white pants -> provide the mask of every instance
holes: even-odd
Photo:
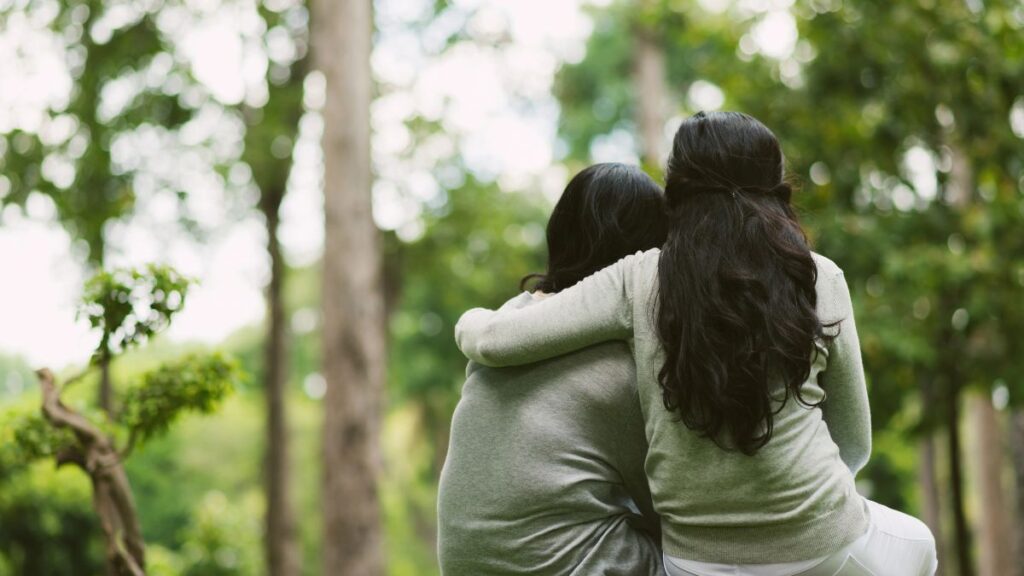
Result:
[[[938,567],[934,537],[924,523],[913,517],[871,501],[867,501],[870,518],[869,528],[863,536],[835,554],[814,560],[790,563],[750,565],[718,564],[699,562],[665,556],[665,566],[668,576],[932,576]]]

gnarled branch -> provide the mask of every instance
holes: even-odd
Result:
[[[71,429],[78,445],[63,450],[55,456],[58,464],[76,464],[89,475],[93,488],[93,503],[104,532],[108,562],[115,576],[145,576],[144,543],[127,476],[124,470],[122,460],[111,439],[85,417],[62,403],[59,389],[51,371],[45,368],[37,371],[43,396],[42,411],[44,418],[55,427]]]

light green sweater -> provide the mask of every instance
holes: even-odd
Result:
[[[438,548],[441,571],[444,576],[534,575],[539,576],[663,576],[657,518],[654,514],[644,469],[646,441],[636,382],[636,372],[629,348],[622,342],[608,342],[550,360],[521,367],[496,369],[471,363],[453,419],[450,446],[440,479],[438,502]],[[537,305],[531,296],[525,293],[506,304],[506,309]]]
[[[656,310],[658,249],[632,255],[532,307],[495,312],[476,308],[466,313],[455,328],[458,345],[471,360],[490,366],[519,365],[564,354],[598,342],[631,339],[649,448],[645,465],[656,510],[661,515],[664,551],[671,556],[706,562],[758,564],[808,560],[832,554],[862,535],[867,529],[867,510],[854,485],[854,475],[866,462],[870,452],[870,415],[856,328],[849,293],[842,271],[829,259],[813,254],[818,269],[817,292],[819,318],[826,323],[841,320],[839,335],[813,363],[802,395],[811,404],[829,395],[822,408],[809,408],[791,399],[775,418],[773,439],[753,456],[726,450],[682,425],[677,415],[664,409],[657,374],[664,361],[654,322]]]

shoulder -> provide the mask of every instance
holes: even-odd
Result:
[[[819,290],[828,286],[834,286],[838,283],[845,283],[845,278],[843,270],[832,260],[822,255],[812,251],[811,253],[817,269],[817,286]]]
[[[501,311],[516,309],[524,307],[534,302],[535,300],[530,293],[524,291],[521,292],[504,303],[498,310]]]
[[[652,248],[648,250],[636,252],[633,256],[637,259],[637,262],[646,263],[653,263],[655,264],[659,261],[661,252],[660,248]]]
[[[843,270],[832,260],[816,252],[811,251],[811,254],[820,276],[824,275],[833,277],[843,275]]]
[[[660,248],[654,248],[644,251],[639,251],[623,258],[619,263],[627,274],[638,275],[642,277],[648,275],[652,270],[656,271],[660,260],[660,256],[661,252]]]
[[[645,251],[638,251],[623,257],[615,264],[622,266],[631,268],[648,264],[652,262],[657,263],[660,257],[660,248],[652,248]]]
[[[851,313],[851,305],[849,289],[843,270],[833,261],[828,258],[812,251],[812,255],[817,268],[817,279],[815,287],[818,297],[817,309],[819,314],[822,318],[841,320]]]
[[[580,285],[589,284],[598,287],[591,290],[600,290],[608,297],[618,299],[624,290],[627,297],[632,298],[631,294],[638,288],[648,283],[650,279],[657,276],[657,269],[660,256],[660,249],[655,248],[645,251],[639,251],[625,256],[583,280]]]

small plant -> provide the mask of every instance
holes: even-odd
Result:
[[[143,269],[103,272],[87,281],[81,312],[101,334],[100,342],[86,370],[61,385],[46,367],[37,371],[42,393],[42,413],[13,419],[13,457],[8,454],[3,460],[29,461],[52,458],[57,466],[75,465],[88,475],[93,486],[93,504],[103,530],[110,572],[118,576],[145,576],[145,546],[128,479],[122,464],[138,444],[164,433],[184,412],[211,413],[232,390],[239,374],[235,362],[219,353],[191,354],[147,372],[125,390],[114,418],[94,418],[65,404],[60,395],[69,386],[169,326],[174,315],[183,308],[190,281],[169,267],[149,266]]]

